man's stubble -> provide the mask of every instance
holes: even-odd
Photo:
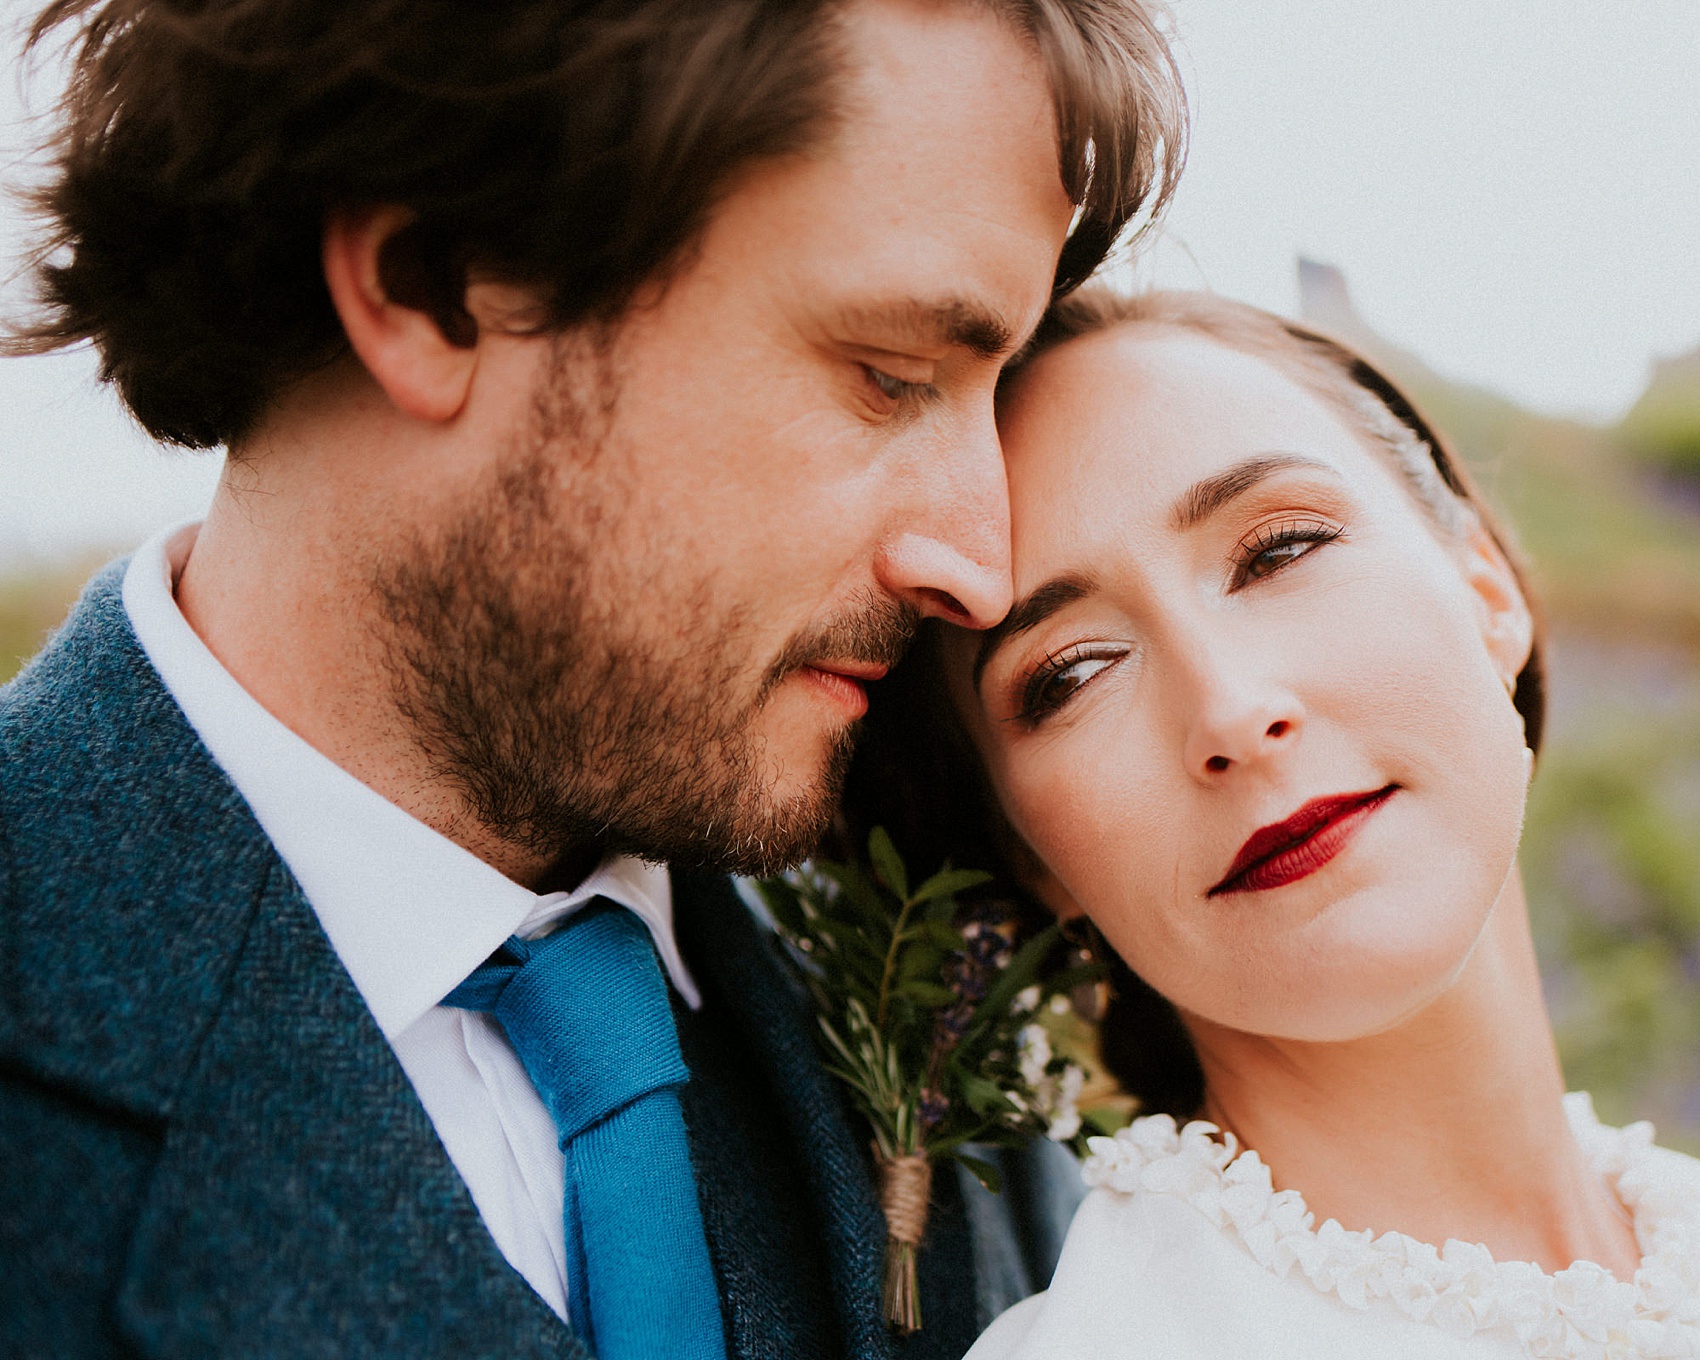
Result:
[[[432,772],[457,790],[485,831],[549,863],[586,852],[626,853],[675,866],[771,873],[808,855],[831,820],[854,743],[853,725],[825,735],[819,773],[803,790],[779,798],[771,789],[781,774],[755,734],[761,711],[782,680],[810,660],[850,658],[894,665],[915,633],[914,609],[871,593],[824,626],[797,634],[753,681],[748,607],[723,599],[712,567],[683,563],[633,518],[645,504],[619,443],[613,340],[561,337],[526,421],[484,484],[450,521],[417,529],[373,574],[394,698]]]

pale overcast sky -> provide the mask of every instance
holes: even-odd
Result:
[[[1287,312],[1296,306],[1294,259],[1300,253],[1342,267],[1369,323],[1441,369],[1545,410],[1614,421],[1639,393],[1652,359],[1700,345],[1700,100],[1693,69],[1700,50],[1700,0],[1278,0],[1176,0],[1173,6],[1195,115],[1192,158],[1167,231],[1143,269],[1164,284],[1201,285]],[[158,523],[195,514],[211,491],[215,459],[156,452],[96,385],[87,355],[41,360],[0,360],[0,561],[136,542]],[[0,164],[10,166],[27,139],[15,62],[0,85]],[[0,250],[11,256],[23,240],[23,224],[10,204],[0,210]],[[0,15],[12,24],[36,7],[25,0],[0,0]]]

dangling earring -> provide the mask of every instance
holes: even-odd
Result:
[[[1058,932],[1070,948],[1070,965],[1097,974],[1094,980],[1077,988],[1071,999],[1077,1012],[1089,1023],[1096,1024],[1101,1020],[1109,998],[1106,958],[1107,945],[1094,922],[1083,915],[1058,921]]]

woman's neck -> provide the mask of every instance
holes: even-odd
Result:
[[[1570,1131],[1562,1106],[1563,1081],[1539,984],[1521,884],[1514,873],[1465,971],[1444,997],[1392,1030],[1363,1040],[1334,1043],[1295,1042],[1247,1035],[1188,1018],[1206,1076],[1206,1116],[1258,1151],[1280,1188],[1298,1189],[1319,1220],[1333,1217],[1348,1229],[1394,1230],[1438,1245],[1451,1237],[1485,1244],[1498,1260],[1529,1260],[1551,1272],[1589,1259],[1630,1280],[1640,1260],[1630,1221],[1617,1197],[1588,1164]]]

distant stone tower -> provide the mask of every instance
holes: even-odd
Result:
[[[1300,312],[1303,321],[1347,340],[1362,340],[1369,330],[1353,305],[1344,273],[1338,267],[1301,256],[1297,260]]]
[[[1653,361],[1650,381],[1642,400],[1658,400],[1667,395],[1686,394],[1691,401],[1700,402],[1700,346],[1686,353]]]
[[[1352,347],[1402,381],[1414,383],[1425,390],[1437,381],[1425,363],[1413,353],[1391,343],[1375,331],[1363,318],[1353,302],[1345,275],[1338,267],[1300,256],[1297,261],[1301,321]]]
[[[1654,364],[1649,385],[1619,426],[1619,433],[1629,445],[1667,473],[1689,483],[1700,485],[1700,347],[1683,355],[1660,360]]]

